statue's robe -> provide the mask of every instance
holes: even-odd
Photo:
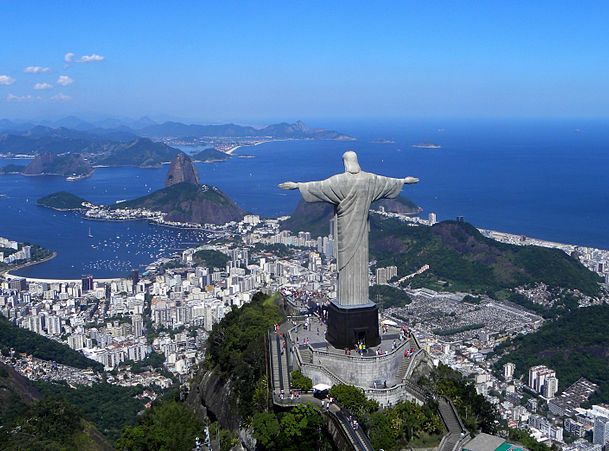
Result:
[[[305,202],[327,202],[335,205],[335,214],[337,222],[337,259],[338,273],[337,304],[346,307],[352,307],[369,303],[368,244],[369,223],[368,218],[371,203],[377,200],[385,198],[394,198],[398,196],[404,184],[404,180],[386,177],[362,171],[354,174],[347,172],[333,176],[325,180],[297,184]]]

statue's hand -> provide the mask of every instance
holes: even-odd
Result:
[[[292,182],[286,182],[279,184],[279,188],[289,190],[297,189],[298,187],[298,183]]]
[[[415,184],[419,182],[419,179],[414,177],[409,176],[404,178],[404,183],[407,184]]]

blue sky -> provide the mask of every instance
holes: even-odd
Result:
[[[17,118],[59,117],[68,114],[167,118],[171,117],[214,122],[230,121],[261,122],[272,119],[351,118],[503,117],[607,117],[609,113],[609,2],[521,1],[300,1],[194,1],[108,1],[92,2],[78,1],[38,2],[3,1],[0,20],[0,117]],[[25,73],[25,67],[49,68],[49,72]]]

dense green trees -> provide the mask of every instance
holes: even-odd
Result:
[[[63,210],[72,210],[85,208],[81,204],[87,200],[68,192],[64,191],[60,191],[48,195],[38,199],[37,204],[45,207]]]
[[[401,402],[392,407],[381,409],[376,401],[367,399],[363,390],[350,385],[339,384],[333,386],[330,391],[330,396],[334,397],[339,405],[351,412],[361,426],[366,430],[375,449],[396,450],[401,449],[405,446],[422,437],[429,437],[439,435],[443,430],[443,425],[433,406],[427,404],[422,406],[412,402]]]
[[[398,307],[402,307],[411,303],[412,302],[409,296],[402,290],[389,285],[372,285],[369,290],[370,299],[378,303],[378,296],[382,296],[382,304],[383,308]]]
[[[227,255],[221,252],[213,250],[204,250],[206,249],[198,251],[193,254],[193,263],[196,265],[201,265],[203,264],[210,268],[220,268],[224,269],[229,259]]]
[[[202,440],[204,436],[203,424],[187,406],[174,400],[170,400],[156,404],[140,418],[137,425],[126,427],[115,444],[118,450],[131,451],[145,451],[162,450],[189,451],[194,448],[196,438],[198,437]]]
[[[441,420],[432,406],[427,404],[422,406],[412,402],[405,401],[399,403],[394,406],[372,414],[369,432],[370,439],[375,449],[398,450],[418,439],[424,437],[435,437],[437,441],[444,429]]]
[[[99,371],[103,370],[103,365],[87,358],[79,352],[73,350],[66,345],[57,342],[44,337],[36,333],[16,326],[9,322],[5,317],[0,314],[0,349],[5,355],[12,347],[17,352],[22,352],[30,354],[38,358],[46,360],[53,361],[78,368],[93,368]]]
[[[593,297],[599,293],[599,277],[574,258],[559,250],[530,246],[518,246],[501,243],[483,236],[476,228],[469,224],[450,221],[441,222],[431,227],[409,227],[398,221],[389,219],[383,220],[373,217],[371,223],[376,232],[371,234],[371,254],[375,256],[379,266],[396,264],[401,275],[411,273],[428,263],[431,269],[408,282],[414,287],[426,286],[434,289],[492,294],[500,290],[530,283],[542,282],[550,286],[577,289]]]
[[[540,443],[534,438],[526,431],[521,429],[509,429],[509,434],[508,438],[509,440],[523,445],[531,451],[550,451],[554,449],[542,443]]]
[[[461,419],[468,430],[473,432],[480,431],[492,434],[496,432],[497,422],[498,418],[494,407],[481,395],[477,394],[474,385],[468,381],[458,372],[445,365],[441,364],[430,374],[429,378],[422,378],[418,383],[433,393],[447,397],[452,401],[458,412]]]
[[[112,439],[118,437],[122,428],[126,425],[133,424],[137,417],[138,413],[144,409],[145,400],[134,398],[143,392],[143,387],[124,387],[102,383],[89,386],[79,386],[74,388],[61,384],[38,382],[36,386],[42,395],[49,398],[62,398],[79,408],[81,416],[95,424],[102,433]]]
[[[93,450],[110,448],[105,441],[94,428],[83,419],[80,411],[70,403],[65,400],[49,398],[33,403],[29,408],[7,424],[0,428],[0,449],[45,450],[63,450],[84,449]]]
[[[255,436],[261,449],[266,450],[287,450],[318,449],[327,444],[327,439],[324,435],[323,426],[323,419],[320,411],[313,404],[307,403],[296,406],[288,412],[277,414],[269,412],[259,412],[254,415],[252,421]]]
[[[296,389],[301,390],[311,390],[313,385],[312,380],[308,377],[304,376],[300,371],[296,370],[291,372],[291,386]]]
[[[378,402],[366,398],[364,391],[360,388],[351,385],[341,384],[335,384],[330,390],[330,394],[336,401],[339,405],[345,408],[366,428],[370,423],[370,415],[378,410],[379,406]]]
[[[235,309],[225,316],[222,321],[214,325],[208,341],[207,364],[208,368],[217,370],[222,378],[231,380],[241,416],[244,418],[251,417],[255,411],[254,398],[257,383],[265,373],[265,346],[264,337],[274,324],[281,322],[283,317],[275,297],[269,297],[257,292],[250,303],[239,309]]]

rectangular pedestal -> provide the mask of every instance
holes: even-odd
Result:
[[[371,303],[356,307],[344,308],[332,302],[331,302],[328,308],[328,314],[326,340],[337,349],[352,348],[359,340],[363,340],[367,347],[373,347],[378,345],[381,341],[379,334],[378,319],[378,308],[375,304]]]

